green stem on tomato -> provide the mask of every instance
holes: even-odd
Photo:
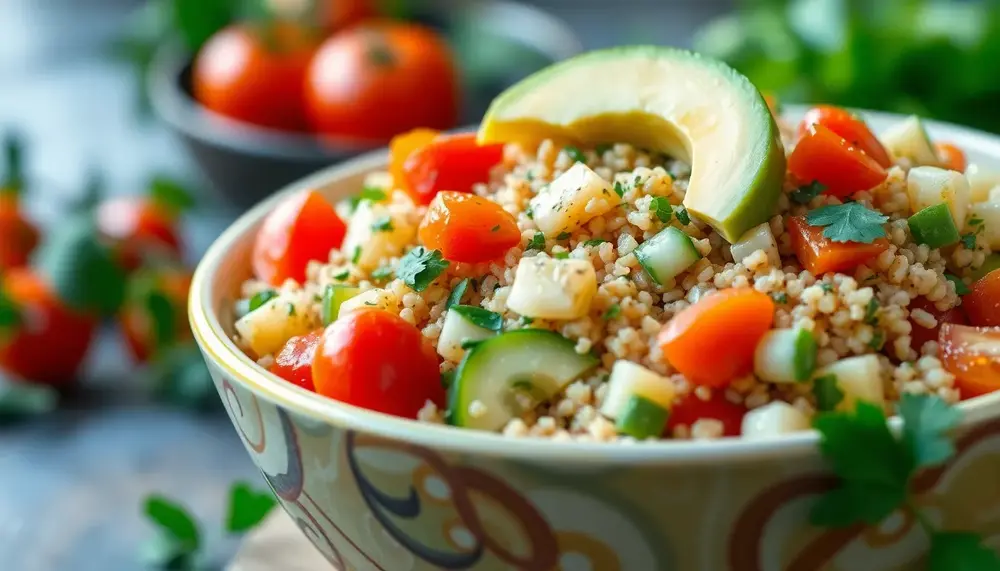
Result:
[[[0,196],[6,195],[19,196],[24,186],[23,169],[23,143],[17,135],[8,133],[3,140],[4,167],[5,171],[4,177],[0,185]]]

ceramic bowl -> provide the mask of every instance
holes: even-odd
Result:
[[[195,274],[190,305],[193,329],[235,428],[286,511],[328,560],[342,569],[398,571],[446,569],[502,570],[689,571],[900,571],[917,569],[926,549],[925,537],[911,513],[899,511],[874,528],[855,527],[836,531],[818,529],[808,524],[809,505],[835,482],[817,450],[818,435],[810,431],[768,441],[663,442],[630,446],[504,438],[499,435],[418,423],[367,411],[320,397],[274,377],[241,353],[230,339],[231,306],[240,284],[248,275],[252,239],[264,215],[288,194],[306,188],[319,188],[331,199],[341,199],[358,189],[366,172],[384,167],[386,154],[380,151],[319,173],[289,187],[243,216],[212,245]],[[914,500],[946,529],[975,529],[1000,548],[1000,393],[966,402],[954,459],[941,469],[930,470],[915,480]],[[961,128],[931,123],[931,134],[966,148],[972,161],[1000,166],[1000,138]],[[876,130],[900,118],[870,113]]]

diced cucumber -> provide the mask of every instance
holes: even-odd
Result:
[[[989,199],[990,192],[995,189],[1000,187],[1000,172],[987,168],[977,164],[969,164],[966,170],[965,175],[969,182],[971,195],[971,201],[974,203],[983,202]]]
[[[336,320],[339,315],[341,307],[345,301],[358,295],[361,290],[356,287],[344,285],[332,284],[325,287],[321,305],[321,313],[322,321],[324,326],[328,325]]]
[[[504,333],[481,342],[468,351],[458,368],[455,380],[450,389],[447,416],[450,423],[457,426],[493,431],[500,430],[507,422],[543,402],[550,400],[572,382],[599,364],[599,360],[592,354],[578,354],[575,349],[575,343],[551,331],[536,329],[523,329]]]
[[[338,317],[342,316],[350,312],[366,308],[389,309],[394,302],[395,296],[383,288],[373,288],[368,290],[358,293],[341,302],[337,316]]]
[[[447,312],[438,342],[437,349],[439,354],[447,360],[459,362],[467,351],[461,347],[466,341],[480,341],[496,335],[496,331],[476,324],[458,308],[469,307],[455,305]]]
[[[649,400],[661,407],[670,410],[675,397],[675,391],[672,383],[667,379],[642,366],[630,361],[622,359],[615,362],[608,381],[607,392],[600,412],[605,416],[611,419],[619,418],[632,396],[639,396]]]
[[[746,439],[762,439],[800,431],[807,430],[812,426],[809,417],[795,407],[783,401],[774,401],[768,404],[747,412],[743,419],[741,429],[741,436]]]
[[[932,248],[938,248],[957,243],[960,239],[959,231],[955,224],[947,204],[942,203],[925,208],[914,214],[907,220],[911,233],[916,241],[921,244],[925,244]]]
[[[616,427],[619,433],[634,437],[640,440],[661,435],[666,427],[670,411],[650,399],[637,395],[632,395],[627,401],[616,422]]]
[[[689,236],[676,227],[667,227],[648,240],[639,245],[635,252],[637,258],[640,264],[653,280],[658,284],[662,284],[678,275],[698,261],[702,257]]]
[[[869,354],[842,359],[818,371],[814,376],[816,378],[832,376],[836,378],[837,387],[843,394],[843,398],[835,409],[839,411],[854,411],[857,401],[863,401],[882,406],[885,401],[878,357],[873,354]]]
[[[963,174],[954,171],[933,167],[925,166],[911,169],[907,175],[907,188],[912,211],[916,212],[928,207],[943,203],[947,205],[957,228],[963,228],[970,201],[970,191],[968,181]]]
[[[597,278],[593,265],[589,260],[571,259],[555,259],[541,256],[520,259],[507,301],[507,306],[519,314],[535,318],[567,320],[580,318],[587,314],[597,289]]]
[[[780,267],[780,257],[775,239],[771,230],[769,223],[765,222],[751,229],[730,247],[731,253],[735,262],[739,263],[748,256],[759,250],[764,250],[773,267]]]
[[[813,335],[810,331],[800,328],[776,329],[767,332],[756,347],[754,358],[754,370],[756,375],[765,381],[777,383],[791,383],[805,381],[810,378],[815,368],[817,351],[817,345]]]
[[[917,165],[940,165],[940,160],[920,118],[916,116],[911,116],[884,132],[880,138],[885,148],[896,157],[906,158],[912,161]]]
[[[972,272],[971,277],[974,281],[980,279],[989,273],[997,269],[1000,269],[1000,254],[996,253],[992,253],[987,256],[982,266],[981,266]]]
[[[970,220],[980,220],[981,222],[973,227],[970,223],[969,229],[974,232],[979,231],[981,227],[983,236],[992,249],[1000,250],[1000,203],[994,202],[985,202],[973,205],[970,211]]]

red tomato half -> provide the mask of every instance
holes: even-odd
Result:
[[[969,323],[976,326],[1000,326],[1000,270],[994,270],[972,284],[969,293],[962,298],[962,304],[969,319]]]
[[[503,209],[499,204],[475,195],[456,192],[440,192],[434,199],[419,228],[419,238],[426,248],[441,251],[444,258],[452,261],[473,263],[490,261],[502,257],[510,248],[520,243],[521,235],[514,217]]]
[[[743,418],[747,411],[745,407],[732,403],[725,398],[723,391],[714,391],[711,399],[707,401],[700,400],[693,392],[675,404],[668,419],[667,432],[668,437],[677,425],[685,425],[690,428],[698,419],[712,419],[723,422],[725,436],[740,436]]]
[[[880,164],[825,126],[820,124],[814,124],[807,129],[788,158],[788,170],[803,183],[818,182],[826,187],[826,192],[837,197],[847,197],[859,191],[869,190],[882,183],[887,177],[887,172]]]
[[[315,354],[324,330],[320,329],[307,335],[294,337],[288,341],[275,358],[275,362],[270,369],[272,373],[291,383],[311,391],[315,391],[312,370]]]
[[[491,169],[503,160],[504,144],[478,145],[475,133],[464,133],[447,136],[441,136],[410,154],[403,163],[404,179],[404,187],[419,204],[429,204],[437,193],[445,190],[471,193],[474,184],[488,182]]]
[[[340,317],[325,330],[318,345],[312,371],[316,392],[324,396],[366,409],[407,418],[414,418],[428,400],[444,407],[445,393],[441,383],[437,354],[418,329],[395,314],[380,309],[361,309]]]
[[[943,363],[946,370],[954,375],[963,399],[966,399],[1000,390],[1000,327],[974,327],[952,324],[945,324],[941,327],[939,339]]]
[[[916,309],[921,309],[933,315],[937,321],[937,325],[932,328],[923,327],[911,318],[911,347],[919,353],[924,344],[929,341],[937,341],[941,327],[944,323],[967,324],[967,319],[962,306],[943,311],[938,310],[934,303],[921,296],[912,300],[909,306],[911,312]]]
[[[817,124],[822,125],[845,140],[848,144],[862,151],[885,169],[892,166],[892,161],[885,149],[877,138],[862,119],[842,108],[825,105],[821,105],[808,110],[799,126],[798,133],[800,138],[809,133],[809,127]]]
[[[256,237],[252,259],[252,264],[256,277],[276,287],[290,278],[300,283],[305,282],[307,264],[313,260],[327,261],[330,251],[340,246],[346,233],[346,225],[339,217],[333,207],[317,191],[305,191],[289,197],[268,215]]]

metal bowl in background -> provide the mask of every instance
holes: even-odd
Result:
[[[242,209],[254,204],[287,184],[319,169],[369,150],[372,145],[322,142],[310,134],[280,131],[223,117],[200,106],[191,95],[191,56],[175,44],[166,44],[157,53],[147,78],[152,106],[156,114],[177,134],[191,156],[218,194],[231,205]],[[461,124],[477,124],[493,98],[515,82],[552,63],[580,53],[583,47],[569,26],[549,13],[521,3],[498,0],[440,0],[423,3],[414,19],[441,31],[454,48],[464,83],[464,103]]]

